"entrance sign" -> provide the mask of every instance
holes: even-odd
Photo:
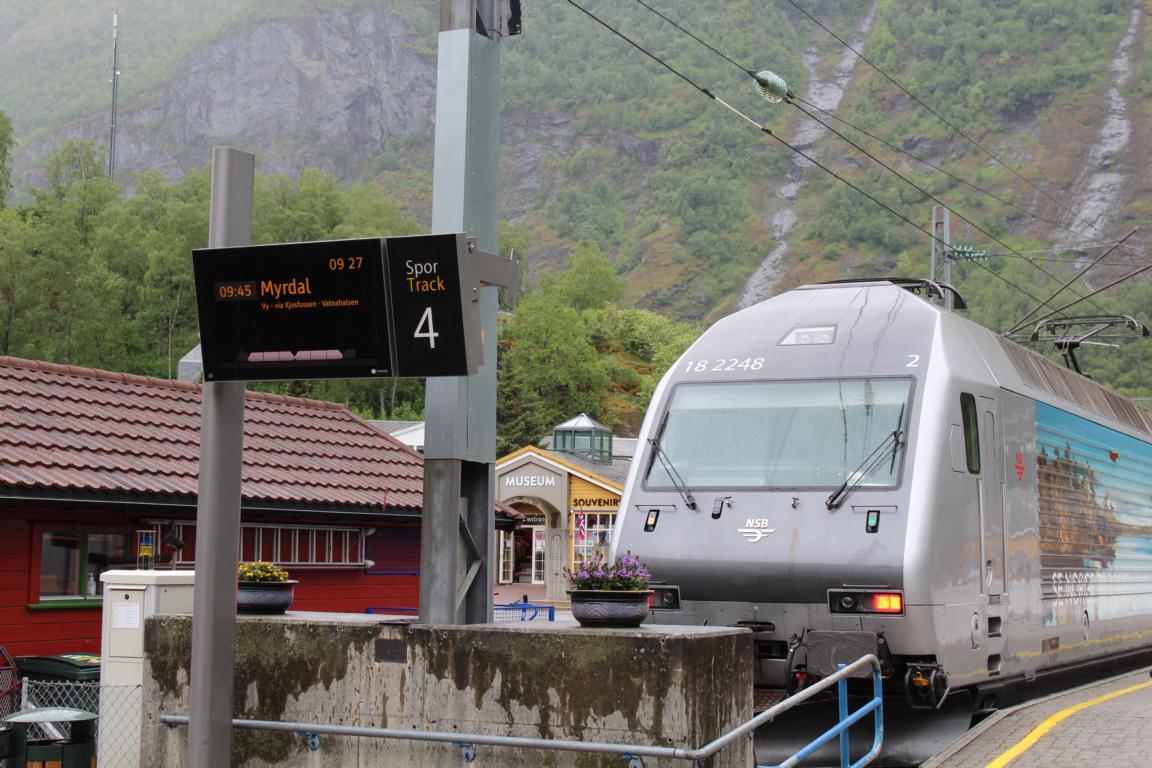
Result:
[[[477,301],[481,283],[507,285],[514,296],[517,263],[474,250],[465,234],[355,239],[194,250],[193,261],[206,381],[410,376],[470,376],[484,362]]]

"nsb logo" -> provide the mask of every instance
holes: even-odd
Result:
[[[746,518],[745,527],[737,529],[750,543],[754,543],[758,542],[764,537],[769,534],[774,533],[777,529],[770,527],[769,519],[763,518]]]

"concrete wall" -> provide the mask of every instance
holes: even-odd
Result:
[[[238,617],[234,717],[696,748],[751,717],[752,635],[744,630],[647,626],[636,630],[583,629],[576,626],[487,625],[464,627],[367,623],[366,618],[334,614],[329,618],[288,616],[282,617]],[[237,730],[233,731],[233,766],[363,766],[400,765],[418,768],[462,764],[460,752],[448,744],[321,735],[319,751],[309,752],[302,738],[294,734]],[[144,719],[142,765],[185,766],[187,728],[170,729],[159,722],[161,713],[187,714],[191,621],[186,615],[148,618],[145,635]],[[624,766],[619,755],[544,751],[477,746],[475,766]],[[751,740],[745,737],[708,762],[708,766],[745,767],[752,765]],[[644,766],[690,766],[689,761],[644,759]]]

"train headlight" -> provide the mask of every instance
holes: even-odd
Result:
[[[854,611],[857,604],[856,598],[851,595],[843,595],[840,599],[840,607],[847,611]]]
[[[650,603],[650,608],[668,610],[680,610],[681,606],[679,587],[670,585],[663,585],[659,586],[653,585]]]
[[[821,326],[799,326],[792,329],[777,343],[782,346],[834,344],[836,333],[836,325],[823,325]]]

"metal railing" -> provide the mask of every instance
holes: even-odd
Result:
[[[869,764],[879,755],[883,742],[883,703],[881,670],[876,656],[868,655],[847,666],[841,665],[837,672],[810,688],[765,711],[761,716],[777,710],[782,712],[810,698],[800,698],[810,691],[823,690],[835,682],[838,689],[839,722],[778,766],[757,766],[757,768],[792,768],[834,739],[839,736],[840,768],[860,768]],[[862,667],[865,663],[872,666],[873,697],[853,713],[848,713],[847,678]],[[874,713],[874,736],[871,750],[855,763],[850,763],[849,734],[848,729],[870,713]]]
[[[643,757],[688,760],[700,763],[790,709],[816,696],[834,684],[838,685],[841,722],[790,758],[777,766],[757,768],[791,768],[837,736],[841,739],[841,765],[845,768],[859,768],[868,764],[879,754],[883,742],[882,687],[879,661],[870,653],[819,682],[770,708],[700,748],[695,749],[593,742],[450,732],[291,722],[232,719],[232,728],[291,732],[303,735],[312,745],[317,734],[448,743],[461,750],[465,763],[474,761],[476,745],[577,752],[618,754],[632,766],[642,766]],[[849,765],[847,729],[871,712],[875,713],[875,735],[872,749],[856,763]],[[870,667],[872,672],[874,697],[851,715],[847,711],[847,678]],[[189,717],[167,713],[159,719],[170,727],[189,724]]]
[[[530,603],[493,604],[493,623],[543,622],[555,622],[555,606]],[[418,608],[410,607],[384,606],[373,606],[366,609],[367,614],[385,614],[418,616]]]

